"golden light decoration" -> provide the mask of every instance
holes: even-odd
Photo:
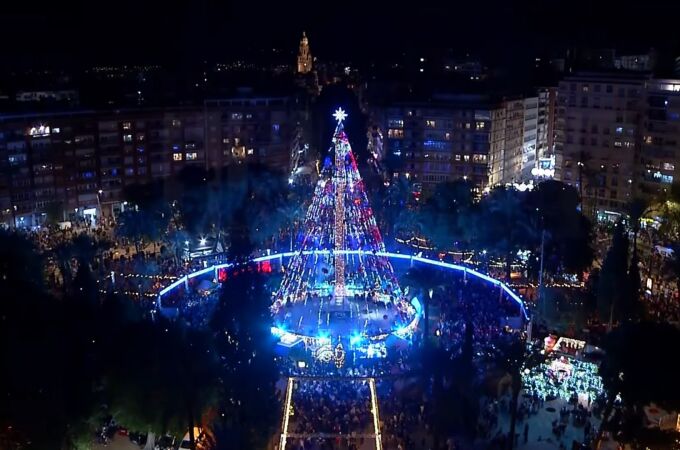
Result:
[[[334,357],[334,361],[337,368],[339,369],[343,367],[345,362],[346,357],[346,353],[341,343],[338,343],[336,347],[335,346]]]

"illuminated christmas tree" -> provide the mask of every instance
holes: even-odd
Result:
[[[334,115],[338,123],[333,136],[333,159],[326,161],[304,221],[304,236],[297,252],[290,260],[272,309],[276,323],[291,332],[307,336],[327,335],[340,336],[358,335],[367,337],[384,336],[411,323],[415,315],[413,307],[404,300],[390,260],[380,254],[386,249],[372,211],[356,161],[342,123],[347,114],[340,108]]]

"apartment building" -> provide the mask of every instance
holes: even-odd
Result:
[[[402,172],[422,186],[424,192],[432,191],[437,183],[459,179],[470,180],[478,190],[500,184],[528,183],[541,178],[536,175],[539,147],[549,157],[547,148],[552,147],[553,114],[551,115],[549,90],[541,97],[492,98],[480,95],[436,95],[429,102],[405,102],[371,110],[373,120],[371,134],[379,134],[384,157],[400,160]],[[548,172],[541,171],[542,177]]]
[[[646,79],[644,75],[584,73],[564,79],[559,85],[556,151],[561,155],[561,177],[564,182],[574,185],[582,195],[584,212],[594,217],[597,213],[602,217],[624,211],[634,194],[636,159],[640,151],[641,104]]]
[[[58,215],[64,220],[78,216],[111,216],[123,208],[122,190],[125,186],[171,176],[191,165],[213,169],[246,161],[256,161],[276,168],[287,169],[291,134],[297,115],[287,99],[254,98],[246,100],[211,100],[202,107],[119,110],[113,111],[79,111],[59,113],[9,115],[0,116],[0,225],[34,226],[44,222],[48,213]]]
[[[407,177],[422,185],[424,191],[431,191],[437,183],[461,179],[469,180],[478,188],[482,189],[489,184],[489,172],[488,168],[491,139],[493,105],[485,98],[474,96],[439,97],[435,102],[411,102],[390,106],[381,111],[374,112],[373,117],[381,118],[382,122],[378,124],[378,129],[382,130],[384,153],[399,160],[402,172]]]
[[[678,172],[680,161],[680,79],[654,79],[648,81],[645,86],[645,95],[641,117],[642,121],[642,139],[637,171],[637,187],[639,196],[649,198],[657,198],[667,193],[673,183],[680,180]]]
[[[678,165],[680,134],[680,80],[653,79],[645,74],[616,73],[581,73],[567,78],[559,84],[556,153],[559,169],[557,173],[560,179],[577,187],[582,194],[584,211],[593,217],[612,218],[626,212],[628,203],[635,197],[653,199],[664,193],[677,178],[674,168]]]
[[[537,163],[534,169],[530,170],[535,180],[550,179],[556,177],[556,166],[554,149],[555,141],[555,134],[557,91],[557,87],[548,87],[546,88],[539,88],[537,93],[538,97],[537,121],[536,152]]]
[[[209,167],[216,168],[235,162],[242,162],[246,160],[257,161],[277,169],[285,170],[289,167],[290,147],[297,124],[302,118],[296,102],[290,97],[243,97],[206,100],[204,106],[206,123],[207,149],[208,155],[207,159]]]

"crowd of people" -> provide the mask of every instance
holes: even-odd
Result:
[[[424,386],[418,382],[418,378],[384,378],[377,382],[377,393],[380,400],[380,407],[381,429],[383,433],[383,439],[382,443],[385,450],[403,450],[407,449],[424,450],[431,448],[431,440],[430,425],[432,421],[432,410],[430,404],[430,396]]]
[[[351,435],[369,434],[373,432],[372,415],[368,382],[364,380],[347,381],[349,378],[376,377],[384,449],[431,449],[433,414],[431,409],[432,395],[422,374],[422,366],[413,349],[422,346],[422,338],[415,336],[411,343],[398,349],[390,347],[387,358],[360,359],[348,348],[347,364],[339,368],[332,364],[318,364],[310,361],[302,367],[291,358],[280,358],[281,375],[331,377],[323,380],[300,380],[297,384],[293,401],[294,414],[290,432],[300,434],[321,433]],[[434,287],[429,306],[431,317],[428,339],[452,355],[459,354],[465,340],[467,327],[472,327],[474,358],[481,358],[497,337],[515,324],[520,313],[519,306],[496,286],[456,272],[449,273],[440,271],[437,276],[441,281]],[[160,245],[154,245],[152,251],[136,252],[134,245],[114,236],[112,223],[95,227],[83,222],[67,230],[31,232],[42,251],[49,251],[80,233],[86,233],[97,241],[111,240],[113,246],[101,251],[93,267],[102,290],[112,289],[136,293],[154,306],[157,293],[165,286],[186,274],[224,260],[224,256],[206,260],[179,261],[172,255],[162,253]],[[520,417],[535,415],[550,398],[565,398],[574,407],[568,412],[574,421],[585,426],[590,423],[586,413],[588,407],[574,401],[574,393],[586,392],[589,404],[597,397],[597,389],[601,389],[593,377],[593,369],[574,359],[572,374],[564,379],[546,364],[524,380],[525,392],[520,408]],[[188,290],[182,287],[163,298],[163,306],[176,309],[179,316],[192,326],[204,326],[210,319],[219,299],[218,290],[202,290],[191,283]],[[498,437],[498,416],[502,411],[502,405],[498,402],[482,410],[478,434],[492,440]],[[293,444],[306,448],[362,448],[362,436],[353,441],[321,439]],[[283,248],[289,236],[284,233],[276,242]],[[215,276],[208,274],[195,282]],[[450,441],[444,444],[450,448],[454,445]]]
[[[511,328],[520,324],[520,307],[516,302],[500,292],[499,287],[471,277],[465,278],[457,273],[441,273],[442,282],[433,292],[431,306],[439,311],[435,326],[430,329],[432,339],[451,353],[456,354],[460,351],[467,327],[471,325],[473,336],[473,345],[476,355],[483,355],[490,344],[503,333],[507,326]]]
[[[374,434],[369,382],[365,380],[331,379],[327,380],[319,379],[295,379],[291,405],[294,413],[290,417],[289,432],[300,435],[310,435],[299,439],[312,440],[325,434],[332,435],[369,435]]]

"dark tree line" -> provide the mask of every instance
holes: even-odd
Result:
[[[658,428],[648,428],[645,422],[645,408],[653,404],[669,412],[676,412],[680,410],[680,387],[677,382],[676,362],[672,356],[680,342],[680,329],[671,324],[642,321],[638,323],[625,323],[607,335],[603,345],[606,355],[600,369],[607,397],[607,402],[604,408],[602,431],[610,431],[618,443],[629,444],[633,448],[676,448],[680,433],[670,430],[663,431]],[[601,432],[598,436],[598,441],[603,437]],[[617,395],[621,399],[617,405]]]
[[[111,417],[127,429],[159,436],[167,433],[180,438],[195,426],[212,429],[218,438],[220,430],[238,431],[240,446],[225,436],[216,441],[217,448],[261,448],[273,429],[277,409],[272,378],[277,376],[269,339],[267,299],[260,276],[246,268],[227,283],[215,321],[205,330],[190,329],[181,319],[170,321],[157,314],[152,318],[145,307],[132,299],[111,294],[102,295],[85,259],[79,264],[66,295],[58,299],[48,293],[42,280],[43,261],[29,240],[17,234],[0,231],[0,289],[3,294],[0,303],[0,396],[0,440],[3,448],[65,449],[88,448],[102,424]]]
[[[177,247],[182,246],[188,235],[195,237],[213,235],[228,246],[234,241],[242,241],[245,237],[257,246],[265,244],[281,230],[292,226],[304,211],[302,207],[309,194],[309,188],[304,185],[289,186],[286,174],[255,164],[230,165],[220,170],[207,170],[197,167],[187,167],[170,181],[161,180],[145,185],[135,185],[127,187],[124,194],[129,206],[118,219],[118,232],[120,236],[130,238],[136,245],[165,237]]]
[[[544,269],[547,274],[554,275],[573,273],[580,276],[591,265],[594,255],[592,247],[592,227],[590,222],[579,210],[578,192],[571,187],[556,181],[545,181],[530,191],[521,192],[515,189],[502,187],[496,188],[478,198],[473,195],[471,183],[460,180],[437,185],[434,192],[416,209],[414,214],[405,215],[395,221],[395,228],[412,230],[414,234],[426,237],[438,252],[451,250],[485,252],[489,257],[503,260],[507,277],[518,250],[530,250],[529,270],[532,277],[536,278],[538,274],[541,242],[544,246]]]

